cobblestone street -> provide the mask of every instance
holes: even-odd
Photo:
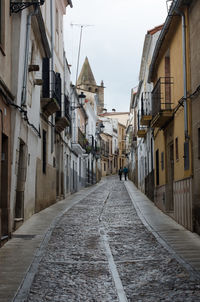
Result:
[[[188,302],[200,301],[200,289],[199,280],[193,278],[169,251],[165,249],[145,227],[138,216],[124,184],[115,177],[110,177],[100,186],[63,215],[53,231],[49,241],[42,253],[42,257],[29,292],[26,302],[43,302],[47,301],[58,302],[90,302],[145,301],[149,302],[164,301],[181,301]]]

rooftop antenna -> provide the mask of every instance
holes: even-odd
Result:
[[[76,26],[80,27],[80,34],[79,45],[78,52],[77,65],[76,74],[76,78],[75,85],[77,86],[78,73],[79,67],[80,54],[81,46],[82,38],[82,34],[83,28],[93,26],[95,25],[83,24],[81,24],[71,23],[71,26]]]

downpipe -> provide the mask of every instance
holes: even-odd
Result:
[[[25,53],[24,69],[23,78],[23,85],[21,101],[21,106],[26,106],[26,102],[27,88],[27,84],[28,66],[29,48],[30,30],[31,26],[31,22],[32,16],[34,16],[38,14],[38,5],[37,3],[34,7],[34,11],[30,13],[29,14],[27,17],[26,34],[26,38]]]
[[[183,58],[183,72],[184,90],[184,94],[183,98],[184,102],[184,125],[185,141],[188,141],[189,137],[188,132],[188,117],[187,98],[187,70],[186,51],[186,28],[185,15],[182,11],[178,10],[176,10],[176,13],[180,15],[182,19],[182,40]]]

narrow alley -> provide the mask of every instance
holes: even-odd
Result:
[[[187,232],[193,235],[157,209],[131,182],[119,181],[116,176],[105,178],[97,185],[84,191],[81,199],[81,194],[77,194],[76,200],[71,208],[66,208],[67,199],[63,208],[63,215],[58,215],[42,240],[40,246],[36,251],[32,264],[27,271],[23,282],[13,301],[40,302],[50,301],[55,302],[85,302],[146,301],[150,302],[161,301],[200,301],[199,272],[179,255],[160,237],[158,232],[150,231],[150,225],[159,225],[159,219],[162,220],[162,228],[159,233],[164,233],[166,225],[168,235],[172,239],[177,234],[184,234],[184,239],[191,251],[194,244],[187,239]],[[10,243],[22,239],[19,228]],[[200,242],[196,237],[194,251],[199,255],[200,248]],[[138,208],[137,203],[143,205],[148,202],[146,210]],[[41,221],[37,221],[38,229],[45,219],[44,214]],[[31,235],[23,240],[31,244]],[[9,252],[7,245],[1,249],[0,253],[5,253],[4,248]],[[142,214],[147,215],[144,222],[140,220]],[[151,221],[148,222],[148,215],[151,211]],[[12,301],[4,299],[0,296],[0,301]],[[34,230],[33,225],[29,228],[29,232]],[[55,204],[50,212],[53,218],[53,208]],[[195,259],[200,262],[199,256]],[[188,250],[184,246],[184,251]]]

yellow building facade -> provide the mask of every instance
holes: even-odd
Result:
[[[123,169],[125,165],[126,166],[127,166],[126,159],[126,139],[125,141],[126,127],[122,123],[118,123],[118,146],[119,150],[118,157],[118,168],[122,167]]]
[[[192,230],[192,149],[191,114],[190,101],[187,97],[190,93],[190,76],[189,51],[185,51],[185,49],[189,50],[189,39],[188,10],[186,6],[181,6],[181,0],[179,6],[176,1],[172,6],[170,14],[166,20],[156,47],[150,69],[149,80],[153,82],[154,86],[152,93],[152,115],[151,126],[154,132],[154,156],[155,178],[155,186],[154,199],[157,206],[174,218],[179,223],[183,225],[190,230]],[[177,15],[177,8],[181,11]]]

